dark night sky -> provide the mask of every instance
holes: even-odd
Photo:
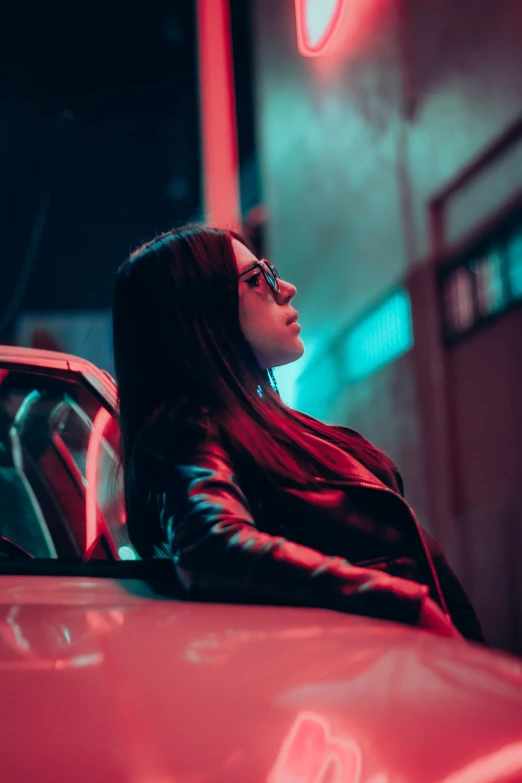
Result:
[[[23,301],[23,309],[67,309],[109,306],[115,268],[138,242],[198,214],[200,197],[198,107],[194,13],[193,0],[155,0],[127,5],[84,3],[57,4],[18,1],[3,16],[0,31],[0,162],[2,173],[0,181],[2,254],[0,258],[0,312],[4,309],[26,250],[57,132],[64,135],[48,217],[38,255]],[[59,119],[63,109],[73,113],[75,120]]]

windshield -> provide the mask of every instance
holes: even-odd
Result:
[[[129,540],[125,524],[121,471],[119,467],[119,429],[117,420],[77,373],[57,375],[20,369],[0,369],[0,535],[23,549],[34,558],[92,560],[137,559],[136,554]]]

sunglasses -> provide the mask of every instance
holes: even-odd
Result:
[[[271,263],[264,259],[262,259],[254,263],[254,264],[238,276],[238,280],[255,269],[260,269],[270,289],[276,294],[280,292],[279,279],[279,275],[275,267]]]

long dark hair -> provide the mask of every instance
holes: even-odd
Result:
[[[359,436],[337,431],[284,405],[271,381],[271,373],[262,370],[240,328],[236,263],[232,243],[233,237],[247,244],[238,233],[195,225],[173,230],[136,249],[117,272],[113,310],[113,339],[116,376],[118,381],[126,505],[130,535],[141,554],[151,554],[150,537],[132,508],[139,454],[175,438],[178,450],[198,438],[218,437],[236,463],[251,465],[263,479],[275,482],[286,481],[306,486],[318,472],[341,478],[334,459],[310,442],[307,432],[329,440],[359,458],[370,468],[381,469],[388,458]]]

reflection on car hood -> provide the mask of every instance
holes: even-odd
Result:
[[[517,660],[460,642],[448,641],[412,629],[326,611],[277,607],[255,607],[181,602],[154,597],[141,583],[72,578],[1,576],[0,581],[0,689],[3,713],[1,779],[7,781],[63,781],[111,783],[382,783],[392,782],[467,783],[522,780],[522,668]]]

